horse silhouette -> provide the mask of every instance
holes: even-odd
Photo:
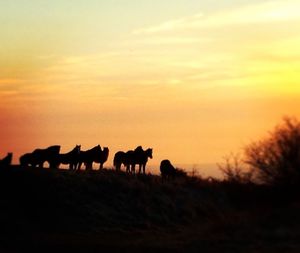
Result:
[[[139,173],[143,172],[144,175],[145,173],[146,165],[149,157],[150,158],[152,159],[152,154],[153,150],[150,148],[146,149],[148,150],[143,150],[142,146],[138,146],[135,150],[130,150],[126,152],[120,151],[115,154],[114,161],[114,167],[115,165],[117,171],[119,171],[123,163],[126,168],[126,172],[130,172],[134,174],[135,172],[135,166],[139,164]]]
[[[75,170],[77,166],[80,153],[80,149],[81,147],[80,145],[76,145],[70,152],[63,154],[59,154],[58,157],[58,167],[61,164],[69,164],[69,169],[71,170]]]
[[[125,167],[126,168],[126,172],[130,173],[130,167],[134,160],[134,152],[137,150],[142,150],[142,148],[143,147],[139,146],[134,150],[130,150],[126,152],[120,151],[117,152],[114,157],[114,161],[113,162],[117,172],[121,170],[122,163]]]
[[[101,153],[100,151],[97,157],[96,155],[94,161],[95,163],[99,163],[100,164],[99,169],[100,170],[104,169],[103,168],[103,164],[107,161],[109,154],[109,149],[108,147],[104,147],[102,151],[101,149]]]
[[[36,166],[38,163],[33,154],[31,153],[25,153],[27,154],[23,154],[19,159],[20,163],[21,166],[25,167],[29,166],[36,167]]]
[[[129,163],[131,166],[131,172],[134,173],[135,173],[135,166],[138,165],[139,165],[139,175],[142,171],[143,174],[145,174],[146,167],[147,161],[148,163],[148,158],[152,159],[153,157],[152,153],[153,153],[152,147],[145,150],[143,150],[141,146],[139,146],[132,152],[130,152],[129,157]]]
[[[101,156],[102,152],[100,145],[98,145],[87,151],[80,151],[78,163],[77,170],[80,170],[83,162],[85,165],[85,169],[87,170],[91,170],[93,162],[100,161]],[[102,167],[103,165],[104,161],[103,163],[102,161]],[[101,164],[100,162],[100,166],[101,168]],[[107,149],[108,151],[108,148]],[[107,154],[108,156],[108,153]]]
[[[0,168],[5,168],[10,166],[12,162],[13,153],[8,153],[4,158],[0,160]]]
[[[58,157],[60,150],[60,146],[58,145],[54,145],[44,149],[36,149],[31,153],[27,153],[21,156],[20,159],[20,164],[23,166],[29,166],[42,168],[45,162],[49,163],[50,168],[57,168],[58,166]]]
[[[129,167],[128,169],[129,164],[127,160],[127,155],[126,153],[122,151],[118,151],[115,155],[114,157],[113,164],[116,169],[116,171],[120,171],[121,169],[122,164],[126,167],[126,171],[129,172]]]
[[[160,170],[162,178],[163,179],[167,179],[174,178],[176,175],[176,170],[174,166],[173,166],[169,160],[162,160],[160,164]]]
[[[166,159],[161,161],[160,168],[161,176],[163,180],[174,179],[175,177],[178,178],[183,178],[187,177],[187,173],[184,170],[176,168],[172,165],[170,161]]]

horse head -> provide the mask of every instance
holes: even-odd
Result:
[[[151,160],[153,157],[153,149],[152,148],[148,148],[145,152],[148,158],[149,157]]]
[[[109,148],[108,147],[104,147],[103,152],[103,158],[105,158],[107,160],[109,153]]]

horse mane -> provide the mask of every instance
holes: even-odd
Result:
[[[98,143],[98,145],[90,149],[85,151],[86,152],[97,150],[101,150],[101,147]]]

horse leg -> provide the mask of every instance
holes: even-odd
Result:
[[[126,167],[126,172],[128,173],[132,172],[130,170],[130,164],[127,164]]]
[[[135,164],[132,164],[131,167],[132,174],[135,174]]]
[[[145,176],[146,172],[146,164],[144,162],[143,167],[143,173]]]
[[[49,168],[52,169],[56,169],[57,167],[56,168],[56,163],[53,161],[48,161],[49,165]],[[43,165],[42,164],[42,166],[43,166]]]

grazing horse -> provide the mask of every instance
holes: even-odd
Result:
[[[176,170],[169,160],[162,160],[160,164],[160,170],[163,181],[165,179],[169,179],[175,177],[176,173]]]
[[[187,177],[187,173],[184,170],[180,169],[174,167],[169,160],[162,160],[160,165],[160,169],[162,180],[175,178],[185,178]]]
[[[59,145],[55,145],[49,147],[45,149],[35,149],[32,153],[28,153],[21,156],[20,159],[20,164],[23,166],[29,166],[42,168],[44,163],[44,162],[48,162],[51,169],[52,168],[57,168],[58,164],[58,156],[60,151],[60,147]]]
[[[0,168],[5,168],[10,166],[12,162],[12,159],[13,153],[8,153],[4,158],[0,160]]]
[[[97,160],[100,155],[102,151],[100,145],[98,145],[87,151],[80,151],[78,162],[77,170],[81,170],[80,169],[83,162],[85,165],[86,170],[88,170],[92,169],[92,166],[93,162]]]
[[[100,164],[99,169],[100,170],[104,169],[103,168],[103,164],[107,161],[109,154],[109,149],[108,147],[104,147],[103,150],[102,149],[100,153],[99,151],[99,155],[95,157],[94,163],[95,162]]]
[[[63,154],[59,154],[58,157],[58,167],[60,163],[61,164],[69,164],[69,169],[71,170],[75,170],[77,166],[78,162],[79,154],[80,154],[80,150],[81,146],[80,145],[76,145],[70,152]]]

